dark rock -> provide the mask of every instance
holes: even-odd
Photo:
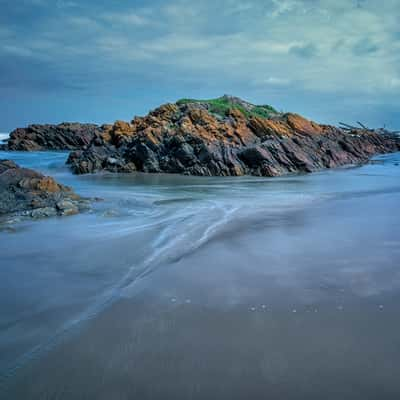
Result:
[[[32,170],[20,167],[10,160],[0,160],[0,217],[7,215],[18,215],[35,218],[41,218],[59,215],[71,215],[87,209],[89,205],[88,201],[75,194],[71,189],[56,182],[53,178],[44,176],[41,174]]]
[[[63,123],[58,125],[30,125],[25,128],[19,128],[11,132],[10,136],[5,147],[7,150],[30,151],[53,150],[70,150],[81,149],[89,144],[94,140],[103,134],[103,129],[97,125],[91,124],[69,123]]]
[[[137,117],[130,123],[118,121],[112,126],[106,126],[102,135],[93,140],[89,146],[71,154],[68,161],[74,174],[88,173],[105,170],[115,172],[129,172],[133,171],[178,173],[193,175],[204,175],[235,176],[247,174],[266,176],[274,176],[292,173],[308,172],[350,164],[364,163],[375,154],[400,151],[400,138],[367,131],[352,133],[330,126],[317,124],[296,114],[283,114],[275,113],[269,119],[246,112],[257,106],[229,97],[229,102],[240,107],[227,110],[225,115],[215,115],[204,103],[188,102],[164,105],[142,118]]]

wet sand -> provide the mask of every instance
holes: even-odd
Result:
[[[400,191],[390,190],[343,196],[333,201],[244,223],[240,220],[228,225],[210,240],[195,250],[163,263],[122,289],[118,298],[110,307],[65,335],[56,346],[17,369],[3,387],[6,398],[19,399],[316,399],[398,399],[400,395],[398,372],[400,368],[400,217],[398,211]]]
[[[29,367],[14,385],[8,398],[43,399],[193,399],[215,398],[222,399],[268,398],[287,399],[397,399],[400,389],[398,379],[400,349],[399,344],[398,307],[390,307],[381,312],[374,303],[353,305],[340,313],[330,305],[320,306],[317,313],[312,309],[302,308],[295,313],[286,309],[249,311],[246,306],[222,310],[194,304],[162,305],[147,298],[137,301],[122,301],[97,318],[81,333]]]

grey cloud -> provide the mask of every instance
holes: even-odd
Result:
[[[6,0],[0,0],[4,11],[0,17],[0,63],[13,61],[13,69],[4,72],[2,82],[24,89],[18,82],[25,82],[26,92],[50,91],[53,85],[59,87],[64,79],[68,84],[61,92],[82,88],[95,94],[102,88],[108,93],[110,87],[118,94],[126,86],[145,92],[154,90],[154,105],[166,98],[170,101],[176,96],[209,96],[226,92],[237,93],[245,97],[269,101],[269,95],[286,109],[295,108],[295,103],[284,104],[296,93],[300,102],[321,109],[317,97],[323,94],[327,105],[337,100],[338,88],[342,89],[341,98],[354,98],[354,107],[361,107],[366,98],[373,97],[377,101],[391,102],[392,106],[399,105],[399,98],[394,95],[399,89],[400,37],[397,16],[398,0],[385,0],[385,9],[373,1],[365,1],[362,8],[357,8],[354,0],[201,0],[137,0],[112,2],[88,0],[22,0],[13,4]],[[366,64],[364,58],[379,52],[379,57],[369,57]],[[32,62],[40,63],[40,67],[32,67]],[[28,3],[36,5],[27,8]]]
[[[354,45],[352,51],[353,49],[354,54],[359,55],[366,55],[374,53],[378,51],[380,47],[369,38],[364,38],[360,40]]]
[[[289,53],[290,53],[299,57],[308,59],[313,57],[317,55],[318,54],[318,50],[316,46],[311,43],[307,43],[309,44],[299,45],[295,45],[290,48]]]

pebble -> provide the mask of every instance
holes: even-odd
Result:
[[[317,309],[306,309],[306,312],[312,312],[317,313],[320,311]],[[344,311],[344,306],[342,305],[340,305],[335,308],[339,311]],[[258,309],[254,306],[249,308],[249,311],[254,312]],[[266,304],[262,304],[260,307],[264,310],[267,310],[268,308]],[[193,300],[189,299],[185,299],[184,303],[185,302],[187,304],[191,304]],[[177,302],[177,298],[174,297],[169,300],[173,303],[175,303]],[[380,304],[381,305],[378,305],[379,310],[384,310],[384,305]],[[291,311],[292,313],[296,313],[299,311],[296,309],[292,309]]]

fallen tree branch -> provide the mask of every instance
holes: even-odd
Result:
[[[354,126],[341,122],[339,122],[339,126],[340,125],[348,129],[353,130],[359,130],[360,128]]]
[[[361,122],[357,121],[357,124],[361,127],[354,126],[346,123],[340,122],[339,123],[339,127],[344,131],[350,133],[350,132],[363,133],[369,132],[388,136],[396,136],[400,134],[400,131],[390,131],[386,129],[386,123],[383,128],[379,128],[373,129],[369,128]]]
[[[357,124],[361,126],[363,129],[368,130],[372,130],[370,129],[363,124],[361,122],[357,121]]]

